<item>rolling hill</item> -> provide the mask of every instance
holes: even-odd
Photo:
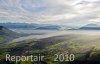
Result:
[[[19,37],[20,36],[16,33],[6,28],[7,27],[0,26],[0,43],[4,43],[15,38]]]
[[[5,53],[10,53],[12,55],[35,55],[35,53],[45,54],[45,63],[39,62],[41,63],[36,62],[38,63],[33,62],[33,63],[29,63],[26,62],[22,63],[22,62],[18,64],[31,64],[35,63],[33,64],[77,64],[75,63],[80,64],[97,64],[97,62],[100,62],[100,54],[99,50],[100,52],[100,46],[99,48],[100,44],[100,40],[97,35],[94,35],[90,36],[92,35],[82,34],[66,34],[68,35],[63,35],[59,36],[46,38],[42,39],[36,41],[32,39],[33,40],[28,40],[17,42],[11,43],[7,45],[2,46],[0,47],[0,51],[2,51],[2,53],[0,53],[1,57],[0,56],[1,60],[4,60],[5,59],[4,54]],[[59,62],[61,61],[57,62],[54,62],[53,59],[55,58],[54,55],[55,54],[61,54],[61,53],[65,54],[69,52],[70,53],[74,53],[75,55],[75,61],[67,62],[68,61],[64,62],[65,61]],[[98,46],[93,46],[93,45],[97,45]],[[13,61],[12,64],[15,64]],[[2,63],[5,61],[0,62]],[[4,63],[6,64],[9,62]],[[88,38],[85,38],[86,37]]]

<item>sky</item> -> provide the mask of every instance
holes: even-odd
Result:
[[[24,23],[22,22],[33,23],[37,23],[54,24],[59,24],[63,25],[76,26],[80,26],[91,23],[100,23],[100,0],[0,0],[0,22],[17,22]]]

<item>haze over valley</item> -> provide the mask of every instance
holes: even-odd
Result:
[[[0,64],[100,64],[100,0],[0,0]],[[43,61],[35,61],[31,62],[30,60],[31,60],[29,57],[29,61],[17,61],[19,62],[14,61],[10,61],[9,58],[6,62],[6,54],[10,54],[11,56],[23,56],[34,55],[32,56],[39,55],[44,55]],[[56,59],[56,55],[55,57],[56,54],[58,58]],[[16,59],[13,57],[12,57],[12,59]],[[55,59],[58,61],[53,60]]]
[[[69,53],[74,53],[76,56],[75,60],[83,61],[87,61],[91,63],[94,63],[89,61],[91,61],[95,59],[98,63],[100,56],[99,58],[100,42],[99,44],[100,40],[100,31],[98,30],[90,29],[92,30],[79,29],[81,28],[77,29],[70,29],[64,30],[44,29],[46,30],[42,29],[38,30],[39,29],[8,29],[5,27],[1,26],[0,33],[1,33],[0,36],[0,47],[1,45],[0,49],[1,51],[6,53],[8,52],[12,54],[13,51],[15,55],[16,54],[21,55],[26,54],[26,55],[30,54],[39,53],[44,53],[46,52],[49,56],[54,57],[50,55],[52,55],[58,53],[58,52],[62,53],[71,52]],[[1,59],[4,58],[2,54],[4,53],[1,53]],[[49,61],[46,60],[48,64]],[[14,49],[11,51],[9,50]],[[79,58],[83,57],[82,58],[82,59]],[[19,50],[16,49],[18,48]],[[28,53],[25,52],[30,52]],[[47,58],[50,59],[49,57]],[[66,61],[65,63],[67,63]],[[90,28],[90,25],[89,26]],[[93,25],[92,26],[93,28]],[[8,50],[5,50],[6,49]],[[14,51],[15,50],[17,51]],[[80,56],[77,56],[78,55]],[[52,60],[51,61],[52,63]]]

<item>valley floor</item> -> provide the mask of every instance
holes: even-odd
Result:
[[[22,37],[14,40],[5,45],[0,46],[0,58],[2,63],[6,64],[5,59],[5,54],[10,53],[8,54],[15,55],[32,55],[30,54],[35,55],[33,54],[38,53],[44,54],[46,55],[45,59],[45,63],[42,62],[38,64],[98,64],[96,63],[100,62],[100,35],[100,31],[60,31],[62,32],[51,33],[43,35],[38,35],[33,36],[33,35],[26,37]],[[60,62],[54,62],[53,60],[55,56],[53,55],[58,54],[67,54],[65,53],[74,54],[75,56],[75,60],[72,62],[64,62],[66,61]],[[27,63],[19,62],[19,64],[32,64],[31,62]],[[35,64],[37,64],[37,62],[32,62]],[[16,62],[12,62],[13,64]]]

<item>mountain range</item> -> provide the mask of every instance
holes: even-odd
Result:
[[[2,26],[6,27],[10,29],[33,29],[37,30],[35,29],[40,30],[61,30],[66,28],[63,26],[50,24],[40,24],[30,23],[32,24],[26,23],[0,23],[0,26]]]
[[[9,29],[27,29],[28,30],[29,29],[34,30],[32,29],[37,30],[100,30],[100,25],[91,23],[92,24],[88,24],[83,26],[79,28],[72,27],[59,25],[47,24],[42,24],[30,23],[32,24],[26,23],[0,23],[0,26],[3,26],[8,28]]]
[[[100,25],[96,24],[88,24],[84,26],[78,29],[82,30],[100,30]]]

